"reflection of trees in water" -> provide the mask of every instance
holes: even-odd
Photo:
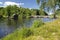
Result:
[[[19,18],[21,19],[18,19],[18,25],[20,25],[20,27],[24,25],[24,23],[22,22],[24,22],[23,18]]]
[[[23,26],[23,19],[17,20],[12,19],[8,19],[7,22],[7,26],[13,28],[17,28],[21,26]]]
[[[30,22],[31,21],[30,18],[26,19],[22,18],[23,19],[19,19],[18,21],[21,27],[26,27]]]
[[[17,20],[9,19],[7,21],[7,25],[8,27],[17,28],[17,23],[18,21]]]
[[[11,26],[11,20],[9,18],[7,21],[7,25],[10,26]]]
[[[21,27],[19,28],[23,27],[27,27],[25,26],[30,25],[30,20],[31,22],[30,18],[28,19],[22,19],[24,18],[16,20],[10,19],[8,19],[7,23],[8,27],[16,28]]]
[[[24,24],[26,24],[28,20],[29,19],[20,18],[19,20],[18,18],[18,23],[20,26],[21,27],[26,27],[26,25]],[[26,23],[25,23],[25,22],[26,22]]]
[[[0,23],[6,22],[4,21],[7,19],[2,19],[4,18],[0,19]]]

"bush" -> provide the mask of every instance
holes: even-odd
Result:
[[[43,22],[40,20],[35,20],[32,25],[33,28],[36,28],[41,26],[42,24],[43,26]]]
[[[27,37],[33,34],[33,32],[28,28],[22,28],[20,31],[21,38],[22,37]]]

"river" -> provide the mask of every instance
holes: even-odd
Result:
[[[2,38],[7,35],[13,32],[15,31],[13,30],[16,30],[18,28],[22,28],[23,26],[27,27],[31,27],[34,21],[34,20],[38,20],[36,19],[41,20],[44,22],[49,22],[54,20],[55,19],[47,18],[30,18],[28,19],[22,19],[16,20],[10,19],[12,20],[4,19],[0,19],[0,38]]]

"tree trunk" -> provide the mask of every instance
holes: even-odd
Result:
[[[58,18],[56,16],[55,7],[54,9],[54,19]]]
[[[55,12],[54,15],[54,19],[56,19],[57,18]]]

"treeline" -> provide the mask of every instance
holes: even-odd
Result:
[[[47,13],[43,11],[41,11],[37,9],[31,9],[27,8],[19,7],[15,5],[12,6],[10,5],[6,7],[0,7],[0,17],[7,17],[5,18],[9,17],[13,17],[15,14],[19,14],[17,15],[21,17],[27,18],[33,15],[47,15]]]

